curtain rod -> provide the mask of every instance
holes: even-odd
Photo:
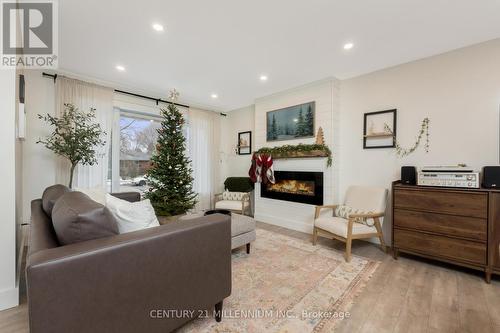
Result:
[[[160,102],[169,104],[173,104],[180,107],[190,108],[190,106],[182,104],[169,102],[169,101],[164,100],[143,95],[125,91],[117,89],[114,89],[114,92],[122,94],[128,95],[145,99],[151,100],[156,102],[157,106]],[[55,84],[58,74],[51,74],[43,72],[41,76],[47,77],[51,77],[54,81]]]

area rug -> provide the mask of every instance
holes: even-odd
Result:
[[[350,263],[346,263],[341,252],[318,245],[314,246],[309,242],[257,228],[257,239],[252,246],[252,251],[249,256],[243,251],[233,253],[232,272],[232,295],[224,300],[223,318],[221,323],[217,323],[212,316],[198,319],[181,328],[178,332],[247,332],[251,333],[274,332],[332,332],[339,321],[348,319],[349,311],[355,297],[359,293],[380,263],[354,255]]]

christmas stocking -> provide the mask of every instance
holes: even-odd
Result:
[[[257,167],[256,163],[257,157],[255,153],[254,153],[251,160],[251,166],[248,173],[250,178],[253,183],[256,183],[257,181],[257,176],[256,171]]]
[[[264,166],[263,156],[260,154],[259,154],[256,161],[256,172],[257,182],[260,183],[262,182],[263,164]]]
[[[266,161],[265,160],[266,173],[266,177],[269,182],[273,184],[275,184],[275,180],[274,173],[272,156],[268,155]]]

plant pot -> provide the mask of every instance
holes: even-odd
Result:
[[[186,214],[178,214],[180,215],[166,216],[157,216],[158,220],[161,226],[162,225],[163,225],[177,221],[178,221],[180,217],[184,216]]]

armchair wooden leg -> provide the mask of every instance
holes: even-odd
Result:
[[[312,239],[313,245],[316,245],[317,241],[318,232],[316,227],[313,227],[313,241]]]
[[[349,218],[347,226],[346,245],[346,251],[345,256],[346,262],[350,262],[351,260],[352,239],[352,235],[354,220],[353,218]]]
[[[222,315],[223,301],[218,302],[220,303],[215,304],[215,318],[217,322],[220,322],[222,319]]]
[[[382,249],[386,254],[387,252],[387,248],[384,240],[381,226],[379,218],[374,218],[375,224],[375,225]]]
[[[351,255],[352,243],[352,239],[349,235],[348,238],[346,240],[346,249],[345,258],[346,262],[350,262],[351,260]]]

